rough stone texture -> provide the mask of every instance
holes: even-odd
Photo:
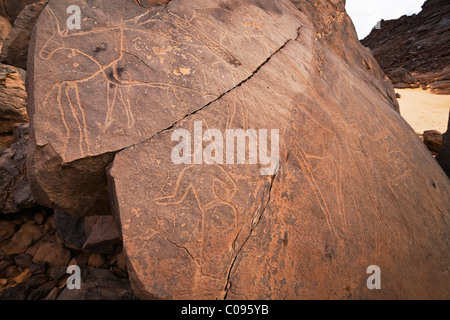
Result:
[[[447,131],[443,136],[443,142],[438,154],[436,157],[436,159],[447,175],[450,179],[450,111],[449,114],[449,121]]]
[[[12,28],[11,24],[7,19],[0,15],[0,50],[2,49],[3,41],[5,40]]]
[[[0,248],[0,252],[1,251],[8,255],[20,254],[25,253],[28,247],[29,247],[36,242],[42,237],[42,232],[40,228],[34,225],[25,223],[17,233],[15,233],[10,242],[4,246]]]
[[[450,260],[447,240],[450,209],[450,183],[415,133],[395,111],[395,99],[392,87],[384,82],[384,78],[372,56],[359,44],[352,24],[341,1],[294,1],[301,12],[285,0],[267,7],[260,12],[279,12],[281,18],[292,15],[294,21],[285,30],[292,35],[255,70],[251,76],[219,98],[146,142],[125,149],[117,154],[109,172],[113,213],[120,218],[129,271],[135,293],[142,298],[181,299],[359,299],[449,298],[450,281],[445,271]],[[174,165],[171,159],[172,148],[178,143],[170,140],[175,129],[186,129],[193,134],[195,121],[202,121],[204,130],[214,128],[224,133],[226,129],[280,129],[280,163],[276,176],[260,176],[260,165]],[[368,290],[366,268],[373,264],[381,266],[384,290]],[[235,6],[227,2],[236,13],[253,10],[251,6]],[[245,26],[229,25],[228,33],[240,34]],[[182,6],[183,1],[169,3],[169,7]]]
[[[450,94],[450,31],[449,27],[450,15],[450,2],[446,0],[427,0],[418,15],[404,16],[396,20],[381,21],[381,29],[375,29],[361,42],[366,46],[372,49],[374,55],[381,67],[388,75],[397,68],[404,68],[413,74],[421,83],[426,85],[441,81],[441,85],[434,85],[433,93],[442,94]],[[411,83],[401,81],[405,86],[410,87]],[[395,85],[398,80],[391,78]]]
[[[44,242],[39,248],[33,258],[33,262],[37,262],[42,261],[46,262],[52,266],[67,266],[71,258],[71,254],[69,250],[65,248],[62,244],[54,242]]]
[[[58,237],[61,239],[66,247],[77,249],[81,249],[87,238],[87,237],[84,225],[84,217],[78,217],[70,215],[60,211],[55,210],[54,216],[56,229]]]
[[[15,226],[12,222],[4,220],[3,220],[1,221],[0,222],[0,243],[10,238],[14,235],[15,231]]]
[[[449,182],[418,137],[400,116],[392,85],[384,76],[370,52],[359,44],[354,28],[344,9],[343,1],[230,1],[198,1],[177,0],[149,11],[126,0],[106,1],[51,1],[39,19],[31,44],[28,69],[29,105],[33,145],[29,160],[29,172],[35,193],[41,202],[72,214],[89,215],[106,212],[107,197],[104,169],[119,150],[108,174],[113,211],[120,220],[130,275],[135,292],[141,298],[265,299],[332,298],[449,298],[449,280],[445,272],[449,261],[447,245],[450,189]],[[170,140],[173,129],[184,128],[192,132],[194,121],[202,121],[204,128],[229,129],[280,129],[280,163],[276,176],[260,176],[260,165],[174,165],[170,158],[175,143]],[[68,31],[64,28],[68,3],[84,5],[82,30]],[[382,267],[383,291],[368,291],[366,268],[374,263]]]
[[[16,213],[22,210],[30,208],[36,205],[33,198],[26,170],[26,160],[28,141],[28,136],[23,136],[9,148],[5,149],[0,149],[0,214],[5,214]]]
[[[29,43],[34,26],[47,1],[41,1],[41,2],[30,4],[23,9],[15,21],[13,28],[4,42],[1,50],[0,59],[2,63],[18,67],[23,69],[27,69],[27,56]]]
[[[86,267],[81,267],[82,272],[81,277],[83,280],[83,284],[80,290],[70,290],[66,287],[58,297],[58,300],[134,300],[136,298],[131,289],[130,284],[127,279],[121,279],[115,276],[112,272],[105,270],[92,270]]]
[[[25,108],[27,100],[27,96],[24,83],[25,77],[25,72],[21,69],[6,65],[0,63],[0,133],[12,132],[13,125],[17,123],[28,122],[28,116]]]
[[[442,133],[436,130],[429,130],[424,132],[423,136],[424,142],[427,147],[431,152],[436,153],[439,151],[443,142],[443,137]]]
[[[291,10],[290,14],[283,14],[278,5],[257,1],[216,4],[211,8],[204,8],[204,2],[196,1],[187,6],[185,1],[173,2],[148,10],[125,0],[117,0],[108,5],[99,0],[88,2],[77,0],[69,3],[84,6],[82,30],[66,30],[68,1],[50,1],[38,20],[36,31],[31,42],[27,77],[29,98],[28,110],[33,128],[33,142],[28,162],[29,175],[35,197],[39,203],[75,215],[92,215],[108,211],[108,198],[104,170],[113,158],[113,153],[124,148],[147,140],[186,116],[200,109],[250,77],[264,61],[291,39],[295,39],[301,26],[294,21],[300,13]],[[398,107],[389,83],[375,66],[369,73],[376,75],[367,78],[379,88],[394,107]],[[358,65],[365,64],[368,69],[376,64],[369,53],[360,48],[361,54],[354,62]],[[317,51],[313,59],[320,61],[324,53]],[[234,29],[239,30],[237,34],[227,32]]]

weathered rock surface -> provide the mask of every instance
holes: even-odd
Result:
[[[32,207],[36,205],[33,198],[28,180],[26,169],[26,161],[28,141],[28,136],[26,135],[21,136],[21,130],[26,130],[24,125],[22,128],[16,127],[16,135],[19,139],[9,148],[0,150],[0,213],[15,213]]]
[[[424,132],[423,136],[424,142],[428,149],[435,154],[438,153],[442,145],[443,141],[443,137],[442,133],[436,130],[429,130]]]
[[[80,290],[70,290],[66,288],[62,291],[57,300],[135,300],[136,298],[131,289],[130,284],[127,279],[121,279],[115,276],[112,272],[105,270],[92,270],[83,266],[81,276],[83,280],[83,284]]]
[[[121,234],[117,225],[112,216],[99,216],[79,217],[70,215],[59,211],[55,211],[55,222],[58,235],[63,241],[65,245],[71,248],[92,252],[108,254],[112,254],[115,248],[115,246],[121,242]]]
[[[30,4],[23,9],[14,22],[14,27],[4,41],[0,56],[0,61],[5,64],[11,65],[19,68],[26,69],[27,67],[27,56],[29,43],[34,26],[39,16],[46,4],[47,0]]]
[[[8,255],[20,254],[25,253],[26,249],[39,240],[42,236],[42,232],[39,227],[29,224],[25,223],[20,229],[17,233],[15,233],[10,242],[4,246],[0,248],[1,251]]]
[[[371,48],[375,57],[384,71],[389,77],[397,68],[403,68],[416,77],[418,81],[401,81],[394,76],[390,78],[398,87],[415,87],[418,82],[423,85],[431,85],[432,93],[443,94],[450,94],[450,29],[449,25],[450,17],[450,2],[446,0],[427,0],[419,14],[411,16],[404,16],[396,20],[381,21],[381,29],[373,29],[369,36],[362,40],[363,45]],[[441,84],[432,84],[437,82]]]
[[[205,299],[396,298],[449,298],[449,279],[445,271],[449,262],[448,237],[450,183],[418,137],[399,114],[394,92],[369,50],[361,46],[342,1],[227,1],[175,1],[149,10],[125,1],[50,1],[40,17],[30,47],[28,71],[29,105],[33,143],[28,165],[35,195],[42,203],[72,214],[89,215],[107,211],[108,196],[104,168],[115,158],[108,173],[110,196],[114,214],[120,221],[130,276],[135,294],[142,298],[180,299],[185,298]],[[261,176],[262,164],[230,165],[174,165],[171,159],[173,130],[185,129],[192,134],[196,121],[223,134],[228,129],[269,130],[269,138],[271,129],[279,129],[280,161],[275,163],[271,176]],[[84,5],[82,30],[65,30],[66,9],[69,4]],[[368,290],[366,268],[375,264],[381,266],[384,290]],[[100,264],[98,255],[91,263]]]
[[[0,50],[1,50],[3,43],[4,39],[5,40],[12,28],[11,23],[5,17],[1,16],[1,12],[0,15]]]
[[[437,156],[436,155],[436,159],[443,169],[449,178],[450,178],[450,111],[449,114],[449,121],[447,131],[443,136],[443,141],[441,147]]]
[[[44,242],[39,248],[33,258],[33,262],[37,262],[42,261],[47,263],[52,266],[67,266],[71,258],[71,254],[69,250],[65,248],[62,244],[55,242]]]
[[[23,300],[34,300],[39,299],[56,300],[65,287],[66,281],[69,276],[66,272],[68,265],[76,265],[87,268],[88,265],[104,269],[99,273],[92,269],[83,272],[88,283],[87,291],[75,297],[89,299],[118,299],[134,297],[130,287],[126,265],[121,244],[116,245],[113,253],[101,255],[79,250],[72,250],[63,246],[55,233],[55,229],[51,228],[53,215],[53,210],[42,208],[41,209],[24,211],[13,216],[0,216],[0,300],[18,299]],[[26,253],[22,253],[27,246]],[[87,275],[93,272],[93,276]],[[67,293],[61,298],[67,297]],[[86,279],[82,278],[82,283]],[[112,289],[109,293],[108,288]],[[89,217],[93,219],[98,217]]]
[[[31,42],[28,75],[29,112],[34,130],[32,150],[29,157],[28,168],[34,194],[38,202],[74,215],[92,215],[108,211],[108,199],[104,169],[112,160],[114,152],[149,139],[189,114],[202,108],[253,75],[260,65],[288,41],[297,37],[300,27],[295,21],[297,13],[285,14],[277,6],[260,1],[238,2],[229,9],[227,4],[218,8],[201,10],[204,2],[196,2],[186,8],[185,2],[171,3],[148,10],[125,0],[107,6],[100,0],[87,3],[83,1],[72,2],[84,6],[82,30],[68,30],[66,26],[68,1],[50,1],[39,18],[35,34]],[[375,69],[376,78],[370,78],[383,93],[390,86],[379,70]],[[373,61],[369,53],[364,52],[365,63],[360,56],[355,63],[371,68]],[[324,53],[316,52],[314,59],[320,62]],[[226,31],[239,28],[239,35]],[[392,92],[388,90],[387,98],[393,101]]]
[[[27,94],[26,94],[24,82],[25,78],[25,72],[21,69],[6,65],[0,63],[0,133],[12,132],[13,126],[17,123],[21,123],[28,122],[28,116],[26,110]]]

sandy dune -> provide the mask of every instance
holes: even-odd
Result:
[[[401,114],[405,119],[417,133],[422,133],[427,130],[437,130],[442,133],[446,132],[447,128],[450,106],[450,95],[437,95],[431,94],[429,90],[415,89],[397,89],[394,90],[402,96],[399,100]]]

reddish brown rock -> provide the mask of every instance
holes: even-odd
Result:
[[[28,163],[29,174],[35,198],[40,203],[74,215],[91,215],[108,212],[108,199],[104,169],[112,159],[114,152],[149,139],[188,115],[204,107],[252,75],[262,63],[289,40],[295,38],[300,27],[294,20],[300,13],[292,10],[285,15],[277,5],[255,0],[220,4],[214,1],[211,8],[205,8],[202,1],[189,2],[177,1],[148,10],[131,1],[121,0],[110,6],[105,5],[100,1],[95,1],[83,8],[82,30],[67,30],[67,8],[73,1],[54,1],[49,2],[39,19],[31,42],[27,77],[29,100],[28,109],[33,130],[33,141]],[[238,34],[227,32],[229,28],[239,30]]]
[[[15,231],[15,225],[11,222],[6,220],[2,220],[1,222],[0,220],[0,243],[10,238],[14,235]]]
[[[423,135],[424,142],[428,149],[432,152],[436,154],[438,153],[440,149],[443,142],[443,137],[442,133],[436,130],[428,130],[430,131],[425,131]]]
[[[297,7],[284,0],[278,9],[282,15],[294,14],[298,7],[302,12],[293,22],[295,27],[302,26],[299,35],[291,38],[245,81],[221,97],[167,130],[143,143],[125,149],[117,154],[109,172],[113,211],[120,219],[129,271],[135,293],[142,298],[181,299],[365,299],[446,298],[450,296],[449,279],[443,272],[447,267],[449,256],[447,239],[450,213],[450,183],[417,136],[397,113],[394,92],[370,54],[358,42],[355,31],[341,1],[293,1]],[[232,165],[220,164],[174,164],[171,158],[172,150],[179,142],[171,141],[175,130],[184,129],[193,136],[196,122],[224,134],[227,129],[279,129],[280,162],[275,175],[261,176],[261,164]],[[377,264],[382,270],[383,290],[368,290],[366,268]],[[240,29],[237,24],[232,30],[238,34]],[[204,142],[202,150],[211,144]]]
[[[62,244],[54,242],[43,242],[39,247],[36,253],[33,258],[33,262],[39,262],[41,261],[46,262],[52,266],[65,266],[69,263],[71,255],[69,250],[65,248]]]
[[[4,39],[5,40],[12,28],[12,27],[9,21],[0,14],[0,50],[1,50],[3,43]]]
[[[26,169],[26,161],[28,142],[28,136],[23,136],[9,148],[0,150],[0,214],[8,214],[20,212],[22,210],[30,208],[36,205],[33,198],[28,180]]]
[[[17,123],[21,123],[28,122],[28,117],[25,106],[27,101],[27,96],[24,83],[25,77],[25,72],[21,69],[6,65],[0,63],[0,134],[3,133],[12,132],[13,126]]]
[[[24,223],[18,232],[14,234],[10,242],[0,249],[3,252],[8,255],[12,255],[25,253],[26,250],[33,244],[39,240],[42,236],[42,230],[38,227],[32,224]]]
[[[446,132],[445,134],[444,132],[442,145],[437,156],[436,155],[436,159],[443,169],[449,178],[450,178],[450,111],[449,113],[449,118],[448,127]]]
[[[0,56],[0,61],[5,64],[11,65],[27,70],[27,56],[30,37],[37,19],[48,1],[47,0],[30,4],[24,8],[14,22],[14,27],[4,41]]]

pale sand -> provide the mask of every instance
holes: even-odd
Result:
[[[446,132],[448,123],[450,106],[450,95],[437,95],[431,94],[429,90],[417,89],[396,89],[394,90],[402,96],[398,101],[400,105],[400,112],[403,117],[417,133],[423,134],[424,131],[431,130],[437,130],[442,133]]]

